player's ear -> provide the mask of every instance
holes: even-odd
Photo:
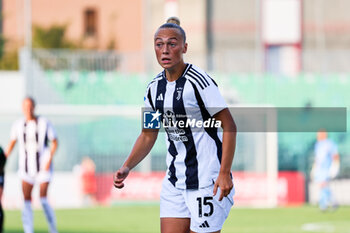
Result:
[[[188,44],[186,43],[185,42],[183,49],[183,53],[186,53],[187,52],[187,48]]]

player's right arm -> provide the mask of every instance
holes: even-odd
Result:
[[[15,122],[12,126],[10,134],[10,141],[6,149],[5,153],[5,157],[8,158],[10,155],[17,141],[18,128],[17,125],[18,127],[18,122]]]
[[[143,129],[141,133],[137,139],[130,154],[127,159],[124,163],[122,167],[117,171],[116,172],[114,176],[114,186],[119,189],[124,187],[124,181],[128,175],[130,170],[132,169],[139,163],[147,156],[151,150],[157,138],[158,134],[158,130],[150,129]]]
[[[17,140],[15,139],[14,139],[10,140],[10,141],[5,152],[5,157],[8,158],[12,151],[15,145]]]

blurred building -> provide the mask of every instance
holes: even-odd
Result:
[[[9,42],[7,46],[14,47],[24,46],[26,18],[27,11],[31,11],[32,21],[33,26],[49,27],[55,25],[66,25],[67,29],[66,34],[67,38],[79,44],[84,48],[99,49],[115,48],[121,51],[137,51],[141,50],[143,46],[142,26],[143,0],[126,1],[118,0],[105,0],[101,1],[95,0],[76,0],[72,1],[68,0],[56,0],[52,1],[42,0],[31,0],[31,9],[27,7],[26,0],[15,1],[11,0],[3,0],[3,33]]]
[[[135,0],[128,1],[111,0],[2,0],[2,16],[0,29],[6,40],[6,50],[21,48],[26,44],[26,16],[31,15],[33,26],[49,27],[55,25],[67,25],[67,39],[77,43],[84,51],[34,49],[21,51],[19,72],[0,72],[0,95],[4,101],[0,101],[0,142],[7,142],[12,121],[19,116],[22,97],[32,94],[41,108],[40,114],[48,115],[55,125],[60,136],[60,147],[54,163],[58,172],[69,172],[86,156],[92,157],[96,164],[96,171],[103,177],[111,178],[110,173],[122,164],[140,130],[139,111],[134,111],[134,107],[142,106],[145,88],[156,72],[161,70],[155,59],[153,48],[153,36],[158,27],[170,16],[177,15],[181,20],[181,25],[187,33],[188,50],[185,60],[205,68],[216,80],[230,107],[237,103],[249,106],[302,107],[350,107],[350,65],[350,16],[347,12],[350,6],[350,0],[302,0],[300,8],[300,58],[284,57],[279,47],[286,44],[264,44],[262,28],[262,7],[267,1],[282,2],[298,2],[298,0]],[[314,134],[279,134],[278,141],[279,170],[308,173],[314,140]],[[267,158],[262,153],[268,143],[264,135],[254,136],[255,143],[244,134],[237,138],[237,154],[233,169],[237,171],[257,171],[264,163],[254,157]],[[266,74],[266,48],[271,45],[272,62],[300,62],[301,73],[294,77],[279,74],[281,68],[271,62],[275,75]],[[341,178],[350,178],[350,133],[334,134],[342,157]],[[154,149],[145,164],[139,170],[165,171],[164,146],[161,141]],[[79,200],[79,190],[67,197],[55,192],[64,205],[74,206]],[[293,183],[283,179],[278,190],[286,197],[288,185]],[[7,163],[7,169],[13,173],[17,163],[12,156]],[[68,180],[76,187],[76,182],[69,173],[62,176],[61,185]],[[290,185],[291,197],[295,190],[304,190],[304,185]],[[103,179],[96,181],[105,188],[113,183]],[[19,200],[16,196],[21,191],[13,190],[8,197]],[[251,193],[249,182],[243,196]],[[290,29],[282,23],[281,31]],[[24,4],[30,2],[31,8]],[[348,197],[344,203],[350,203]],[[9,199],[4,202],[10,205]]]
[[[131,1],[113,0],[31,0],[31,8],[32,24],[47,27],[54,25],[67,25],[67,38],[78,43],[81,47],[100,50],[112,49],[124,53],[136,53],[145,63],[144,69],[158,68],[152,59],[153,53],[152,43],[154,33],[158,26],[165,22],[166,18],[173,15],[178,15],[187,34],[189,46],[188,55],[193,63],[213,69],[232,72],[259,72],[266,71],[264,48],[262,37],[262,31],[263,7],[266,2],[275,0],[194,0],[190,1],[180,0],[135,0]],[[300,67],[302,71],[319,72],[347,72],[350,68],[342,61],[349,60],[350,41],[350,15],[346,12],[350,7],[350,0],[302,0],[301,5],[301,33],[302,37]],[[25,20],[27,8],[25,4],[28,0],[2,0],[2,32],[7,41],[7,48],[21,47],[24,43],[25,37]],[[298,1],[300,0],[280,0],[284,2]],[[294,59],[281,56],[277,59]]]

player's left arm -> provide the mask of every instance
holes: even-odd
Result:
[[[52,140],[50,144],[50,154],[49,159],[45,165],[45,170],[47,171],[49,170],[54,156],[58,146],[58,142],[57,138],[56,138]]]
[[[5,152],[5,156],[7,159],[10,155],[17,141],[16,139],[14,139],[10,140],[10,141]]]
[[[54,156],[56,152],[58,145],[58,141],[55,130],[54,129],[50,122],[48,124],[48,137],[50,141],[50,155],[48,160],[44,168],[46,171],[49,170]]]
[[[221,125],[223,129],[222,153],[221,167],[220,170],[219,175],[214,185],[213,193],[215,196],[219,187],[221,191],[220,195],[219,200],[220,201],[229,194],[232,188],[233,188],[233,184],[231,174],[231,168],[234,156],[236,145],[236,140],[237,128],[233,118],[228,108],[226,108],[214,115],[215,119],[221,121]]]

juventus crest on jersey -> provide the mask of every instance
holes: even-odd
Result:
[[[206,128],[199,130],[195,127],[177,127],[174,122],[195,120],[204,122],[209,120],[217,113],[227,107],[226,103],[220,93],[215,81],[209,77],[206,73],[197,67],[191,64],[187,64],[186,68],[180,78],[172,82],[167,81],[164,71],[155,77],[148,86],[145,98],[145,107],[150,108],[161,113],[163,118],[171,127],[165,128],[166,133],[167,155],[167,172],[169,181],[177,188],[186,189],[197,189],[211,185],[217,177],[219,172],[222,153],[222,134],[215,128]]]

